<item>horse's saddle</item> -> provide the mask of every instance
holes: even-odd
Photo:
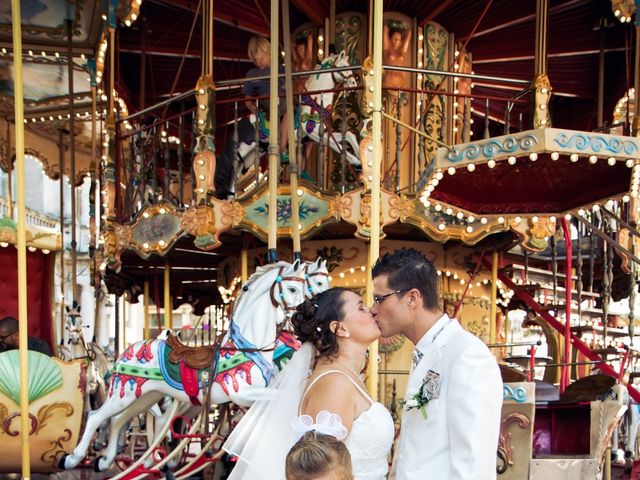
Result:
[[[203,370],[209,368],[213,364],[216,347],[215,345],[208,345],[196,347],[190,347],[182,344],[176,336],[169,334],[166,340],[167,345],[171,348],[168,358],[171,362],[178,363],[182,360],[188,366],[197,370]]]

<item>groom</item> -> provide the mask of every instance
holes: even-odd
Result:
[[[371,310],[380,328],[383,338],[402,333],[415,345],[394,469],[398,480],[421,480],[431,478],[442,480],[488,480],[496,478],[496,460],[502,401],[502,382],[496,360],[482,341],[464,330],[456,319],[450,318],[439,309],[439,278],[433,263],[417,250],[404,248],[381,257],[373,268],[374,304]]]

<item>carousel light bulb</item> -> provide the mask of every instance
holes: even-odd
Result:
[[[437,171],[435,176],[437,180],[442,180],[444,176],[444,175],[441,171]]]
[[[461,220],[464,218],[464,213],[462,212],[458,212],[456,215],[457,218]]]
[[[598,160],[598,157],[596,155],[593,155],[589,156],[589,163],[594,164],[596,164]]]
[[[324,40],[324,39],[323,35],[318,35],[318,42],[323,42]]]
[[[422,33],[420,33],[418,37],[419,42],[420,41],[423,41],[424,37]]]
[[[521,222],[521,218],[520,216],[516,216],[514,219],[514,223],[519,224]]]
[[[147,250],[150,248],[150,244],[147,242],[146,241],[143,245],[143,247],[146,251]]]
[[[630,199],[629,195],[625,195],[622,197],[622,201],[625,203],[627,203],[631,200]]]
[[[161,240],[158,241],[158,245],[161,247],[163,247],[167,244],[166,243],[165,241],[161,239]]]
[[[482,217],[480,220],[480,223],[484,225],[486,225],[488,223],[488,219],[486,217]]]
[[[535,152],[531,152],[533,153],[530,153],[529,157],[531,161],[536,161],[538,158],[538,154]]]
[[[466,228],[466,232],[468,233],[472,233],[473,231],[473,227],[471,226],[467,226]]]
[[[500,224],[504,223],[505,220],[503,216],[500,216],[497,218],[497,222]]]
[[[446,227],[447,226],[443,223],[441,223],[438,225],[438,229],[441,231],[444,231]]]
[[[628,159],[625,163],[625,164],[628,168],[632,168],[634,165],[634,160],[632,159]]]
[[[536,216],[533,216],[531,219],[532,223],[537,223],[539,220],[540,219]]]
[[[471,172],[475,171],[475,164],[471,163],[467,165],[467,169],[470,173]]]
[[[559,158],[559,153],[557,152],[552,152],[551,154],[551,158],[553,161],[557,161]]]
[[[608,165],[610,166],[614,166],[616,163],[616,159],[613,157],[609,157],[607,161]]]
[[[453,213],[453,209],[449,207],[449,209],[448,207],[445,211],[445,213],[448,215],[452,215]]]
[[[487,166],[491,169],[495,167],[496,165],[496,164],[495,160],[492,159],[487,162]]]
[[[579,157],[579,155],[575,153],[572,153],[570,156],[570,161],[574,163],[578,161]]]
[[[447,173],[450,175],[454,175],[456,171],[454,167],[450,167],[447,169]]]
[[[440,204],[436,204],[434,208],[437,212],[440,212],[442,210],[442,206]]]
[[[509,165],[515,165],[515,164],[517,160],[515,156],[510,156],[509,158],[508,156],[508,161]]]
[[[570,221],[572,217],[571,213],[566,213],[564,217],[566,221]]]

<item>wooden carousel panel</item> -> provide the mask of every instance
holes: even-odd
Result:
[[[125,234],[129,240],[129,244],[132,249],[136,250],[139,255],[144,258],[148,258],[152,253],[162,255],[166,253],[180,236],[182,231],[181,224],[181,215],[171,203],[162,203],[144,208],[140,213],[131,227],[123,227],[129,231]]]
[[[365,14],[353,12],[344,12],[346,13],[336,14],[335,23],[335,44],[337,53],[344,50],[347,55],[351,65],[360,65],[366,56],[367,46],[367,30],[368,22]]]
[[[519,480],[528,478],[529,466],[532,454],[532,438],[535,413],[535,384],[531,382],[517,382],[515,383],[505,383],[503,387],[503,401],[500,434],[499,438],[497,467],[501,479],[508,480]]]
[[[446,118],[450,103],[448,97],[441,95],[427,95],[424,101],[428,106],[422,120],[422,128],[432,140],[427,139],[425,146],[427,160],[435,158],[438,148],[437,141],[451,144],[451,132],[448,131]],[[446,71],[450,70],[451,54],[450,36],[448,31],[436,22],[430,22],[423,26],[422,34],[423,38],[423,55],[418,64],[418,68]],[[449,80],[441,75],[430,74],[423,77],[421,87],[430,90],[450,90]]]
[[[340,214],[345,221],[357,226],[356,237],[365,240],[370,238],[371,234],[371,203],[372,197],[371,193],[366,193],[362,187],[342,195],[339,202]],[[403,204],[400,197],[394,193],[381,189],[380,216],[380,223],[381,227],[385,226],[398,221],[400,217]],[[381,229],[381,239],[387,235]]]
[[[84,0],[40,0],[36,1],[21,2],[21,12],[23,39],[25,43],[41,42],[46,43],[56,43],[61,44],[67,41],[66,22],[67,17],[72,20],[74,43],[84,43],[89,39],[95,24],[99,19],[100,11],[99,12],[100,2],[88,2]],[[12,33],[11,8],[3,8],[0,14],[0,39],[10,39]],[[3,5],[7,7],[9,3],[4,1]]]
[[[340,198],[336,195],[327,195],[316,191],[301,183],[296,193],[299,199],[300,223],[298,227],[302,238],[310,235],[325,224],[334,222],[339,219],[340,211],[336,206]],[[244,214],[240,225],[262,239],[267,239],[269,211],[268,212],[269,194],[266,186],[252,196],[241,202]],[[278,237],[290,237],[292,228],[291,221],[291,195],[289,186],[281,186],[278,191],[277,210],[277,217]]]
[[[434,168],[426,182],[421,196],[423,203],[442,202],[479,214],[520,214],[556,216],[590,207],[595,203],[617,197],[627,193],[637,194],[637,186],[640,175],[640,166],[635,165],[640,159],[640,140],[630,137],[548,128],[542,128],[439,149]]]
[[[38,124],[28,124],[24,130],[25,138],[25,153],[34,157],[41,163],[44,172],[50,179],[59,179],[59,150],[56,131],[53,122],[38,122]],[[81,147],[76,149],[75,155],[76,161],[76,185],[81,185],[85,177],[90,171],[90,164],[91,158],[90,151]],[[15,148],[14,144],[15,132],[15,125],[10,122],[9,131],[10,142],[7,142],[6,134],[7,130],[7,123],[5,119],[0,119],[0,152],[8,152],[10,147],[11,158],[15,159]],[[67,153],[65,164],[65,175],[69,175],[70,162]],[[0,168],[6,172],[8,167],[5,161],[0,161]],[[15,164],[11,167],[15,170]]]
[[[35,352],[29,351],[29,399],[31,471],[42,473],[56,471],[59,458],[66,451],[71,451],[76,445],[80,432],[83,414],[83,405],[86,386],[86,369],[83,361],[66,362]],[[0,458],[0,472],[7,473],[19,472],[21,467],[21,436],[19,398],[19,381],[18,352],[14,351],[0,353],[0,435],[2,454]]]
[[[51,228],[32,225],[27,225],[26,237],[27,247],[51,251],[57,251],[61,249],[61,240],[59,231]],[[0,216],[0,242],[5,246],[6,244],[17,245],[17,223],[11,218]]]
[[[401,200],[400,217],[401,222],[415,225],[435,240],[442,242],[449,240],[459,240],[468,245],[474,244],[491,234],[509,230],[505,216],[493,215],[478,216],[473,213],[442,202],[432,202],[426,201],[427,205],[417,198],[403,195]]]

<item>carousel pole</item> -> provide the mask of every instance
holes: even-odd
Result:
[[[31,478],[30,461],[30,435],[24,433],[30,431],[28,385],[28,347],[27,343],[28,333],[27,290],[26,225],[25,186],[24,121],[23,77],[20,0],[12,0],[12,26],[14,55],[13,59],[14,65],[13,71],[15,114],[15,143],[17,170],[17,202],[18,206],[17,227],[18,287],[19,355],[20,381],[20,413],[22,478],[27,480]]]
[[[374,0],[373,21],[373,82],[372,135],[373,159],[371,189],[371,232],[368,255],[368,266],[366,297],[367,305],[373,305],[373,283],[371,273],[373,266],[379,257],[381,228],[380,224],[381,174],[380,170],[382,153],[382,140],[381,136],[382,126],[382,44],[383,16],[383,0]],[[367,370],[367,387],[371,396],[376,400],[378,396],[378,342],[376,341],[370,346]]]
[[[164,309],[164,322],[163,329],[172,329],[171,306],[170,279],[170,264],[168,260],[165,260],[164,273],[164,303],[163,301]]]
[[[150,288],[149,281],[145,279],[144,284],[144,338],[147,339],[149,338],[150,322],[150,317],[149,313],[150,305]]]
[[[271,0],[270,35],[270,107],[269,111],[270,123],[270,131],[268,152],[269,156],[269,172],[268,176],[269,186],[268,253],[268,263],[274,263],[278,261],[277,246],[277,206],[279,163],[280,157],[278,135],[279,77],[278,79],[279,49],[278,43],[279,35],[279,21],[278,0]]]
[[[90,183],[89,214],[90,250],[94,269],[91,276],[91,282],[94,288],[94,292],[97,293],[100,287],[100,280],[96,281],[95,269],[97,268],[95,261],[95,256],[97,240],[96,215],[96,206],[99,210],[97,199],[97,186],[98,172],[96,155],[97,147],[97,122],[96,118],[97,98],[96,65],[95,59],[89,60],[90,72],[90,80],[92,103],[91,126],[91,138]],[[99,323],[100,315],[97,314],[98,310],[98,299],[95,295],[93,335],[96,339],[99,331]]]
[[[76,184],[75,169],[75,123],[74,100],[73,65],[73,24],[71,20],[67,20],[68,52],[67,56],[68,72],[69,104],[69,132],[70,170],[69,178],[71,189],[71,223],[70,227],[71,233],[71,258],[72,302],[78,302],[77,289],[77,252],[76,229],[76,192],[75,188]]]
[[[7,168],[8,190],[8,207],[8,216],[10,219],[14,219],[13,204],[13,196],[12,175],[12,171],[11,144],[11,132],[9,119],[6,119],[7,125]]]
[[[632,130],[632,135],[636,137],[640,136],[640,1],[636,0],[635,2],[636,8],[636,13],[634,18],[635,34],[635,52],[634,85],[635,109]]]
[[[65,265],[64,254],[65,250],[64,237],[64,229],[65,225],[64,220],[64,208],[65,204],[64,199],[64,175],[65,157],[64,132],[61,128],[59,131],[59,169],[60,175],[59,179],[60,183],[59,189],[60,201],[60,236],[61,240],[60,261],[60,326],[63,326],[65,315]],[[64,333],[63,332],[60,339],[64,339]]]
[[[248,277],[248,250],[245,245],[243,248],[241,252],[241,282],[243,283],[247,281]]]
[[[489,324],[490,330],[489,335],[491,344],[496,343],[496,336],[497,304],[497,292],[498,270],[498,252],[494,251],[492,254],[491,286],[491,294],[490,315]]]
[[[298,175],[299,165],[303,159],[296,158],[296,147],[294,121],[293,88],[292,80],[291,51],[291,38],[289,16],[289,0],[282,0],[282,10],[283,36],[285,56],[285,84],[288,139],[289,163],[290,185],[291,213],[291,231],[293,242],[293,260],[301,260],[301,245],[299,223],[300,225],[298,187]]]

